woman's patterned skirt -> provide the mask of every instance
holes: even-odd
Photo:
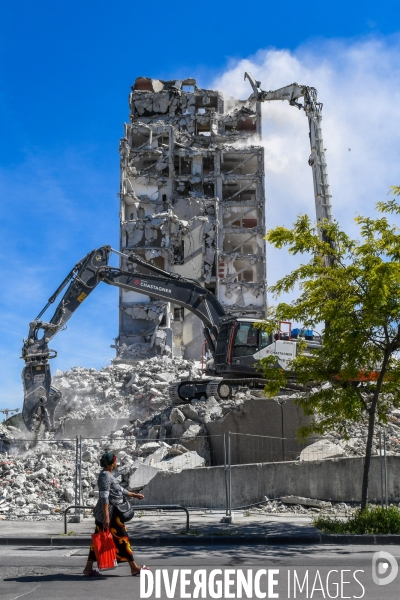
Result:
[[[121,520],[117,510],[114,510],[110,521],[110,529],[116,549],[117,563],[125,562],[132,562],[134,559],[127,530],[124,523]],[[88,557],[88,561],[96,561],[96,559],[93,544],[91,544]],[[95,523],[96,526],[95,533],[100,533],[103,529],[103,523],[96,520]]]

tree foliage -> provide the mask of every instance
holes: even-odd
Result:
[[[377,204],[378,216],[374,218],[359,216],[355,219],[360,231],[360,239],[354,240],[336,224],[323,223],[324,236],[320,236],[317,228],[306,215],[299,215],[292,229],[277,227],[267,233],[266,239],[278,249],[287,248],[291,255],[304,255],[306,261],[269,289],[276,297],[299,288],[299,297],[290,304],[281,302],[272,310],[269,321],[263,326],[271,332],[283,320],[295,321],[313,329],[322,329],[322,346],[309,354],[304,343],[291,365],[291,375],[296,377],[298,383],[308,387],[308,392],[298,401],[305,413],[312,417],[311,424],[301,430],[302,434],[323,433],[334,428],[346,434],[348,422],[367,420],[368,426],[362,500],[362,505],[366,506],[369,468],[375,422],[386,423],[389,405],[400,406],[400,361],[398,355],[400,348],[400,229],[389,221],[387,215],[400,213],[400,205],[396,199],[400,194],[400,187],[392,187],[392,199]],[[265,391],[268,396],[274,395],[287,381],[289,373],[276,368],[274,356],[261,360],[261,369],[268,382]]]

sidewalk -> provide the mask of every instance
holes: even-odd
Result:
[[[178,512],[166,512],[162,514],[155,512],[139,513],[126,525],[133,544],[139,546],[146,545],[214,545],[244,543],[265,543],[266,538],[280,538],[284,544],[290,539],[295,543],[309,543],[314,539],[315,543],[320,532],[311,525],[310,517],[287,515],[266,517],[241,511],[233,513],[234,523],[221,523],[224,512],[211,512],[198,511],[190,513],[190,533],[186,533],[186,514]],[[68,535],[64,535],[64,520],[56,521],[0,521],[0,545],[8,544],[47,545],[76,545],[83,546],[90,543],[90,536],[94,531],[94,519],[90,517],[85,519],[80,523],[68,523]]]
[[[190,534],[186,533],[186,513],[168,513],[148,512],[141,517],[139,512],[127,525],[132,544],[136,546],[176,546],[267,545],[334,544],[400,544],[400,535],[377,536],[371,535],[332,535],[322,534],[319,530],[312,526],[310,517],[306,515],[257,515],[242,511],[233,513],[234,522],[230,524],[220,522],[225,513],[197,511],[190,513]],[[55,546],[74,546],[79,547],[90,546],[90,536],[94,531],[94,518],[86,518],[80,523],[68,523],[68,535],[64,535],[64,521],[0,521],[0,545]]]

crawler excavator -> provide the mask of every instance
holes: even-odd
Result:
[[[103,246],[90,252],[76,264],[51,297],[44,308],[30,325],[28,337],[24,340],[22,354],[25,364],[22,374],[24,389],[23,419],[28,429],[32,430],[40,404],[46,399],[46,409],[51,426],[54,427],[54,412],[62,393],[52,385],[49,361],[58,354],[48,346],[50,341],[66,324],[69,319],[100,282],[138,292],[185,308],[200,318],[204,326],[204,336],[213,359],[208,363],[204,378],[196,380],[186,380],[173,383],[170,387],[171,401],[179,404],[196,398],[213,396],[220,400],[229,398],[240,388],[264,388],[265,382],[255,368],[258,360],[271,354],[277,357],[277,366],[286,370],[296,354],[299,341],[292,332],[270,335],[254,324],[260,321],[248,318],[237,318],[227,314],[217,298],[198,281],[165,271],[143,260],[137,255],[123,256],[137,266],[134,272],[108,266],[110,254],[114,250],[109,246]],[[320,237],[325,238],[323,223],[332,221],[329,189],[320,123],[322,104],[318,103],[316,89],[294,84],[273,92],[263,92],[250,73],[245,73],[254,89],[250,101],[288,100],[289,104],[305,111],[309,122],[311,152],[309,163],[312,168],[317,221]],[[49,322],[42,321],[42,315],[67,287]],[[305,341],[310,350],[320,344],[309,331]],[[299,97],[304,97],[304,104],[299,103]]]
[[[289,362],[295,357],[299,339],[291,339],[289,332],[273,336],[254,326],[257,320],[246,318],[236,318],[227,314],[217,298],[197,281],[165,271],[143,260],[137,255],[126,256],[127,260],[151,273],[144,273],[138,270],[132,272],[109,266],[108,262],[112,250],[111,246],[104,246],[91,252],[74,266],[40,313],[30,325],[28,338],[23,341],[22,357],[26,363],[22,375],[24,390],[23,418],[28,429],[32,430],[34,418],[43,397],[47,398],[46,408],[52,427],[54,422],[54,410],[62,394],[52,385],[49,361],[57,355],[56,351],[49,348],[50,340],[60,331],[86,298],[90,295],[100,282],[134,291],[184,307],[199,317],[204,326],[204,336],[213,358],[206,371],[206,378],[176,382],[170,386],[171,401],[180,404],[195,398],[214,396],[220,399],[226,399],[232,396],[238,388],[249,387],[262,389],[266,383],[256,371],[255,366],[258,360],[272,353],[277,356],[277,365],[287,370]],[[69,285],[49,322],[42,321],[41,317],[67,285]],[[310,339],[307,343],[310,348],[317,346],[318,342]]]

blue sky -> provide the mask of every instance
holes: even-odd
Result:
[[[375,201],[384,198],[389,185],[399,182],[400,68],[399,4],[393,1],[320,3],[316,6],[290,0],[282,4],[255,0],[250,4],[205,0],[201,3],[165,2],[155,1],[146,3],[93,1],[60,3],[38,1],[3,4],[0,22],[0,228],[1,244],[0,299],[1,323],[0,359],[1,369],[0,407],[21,407],[22,399],[20,348],[30,321],[37,315],[71,266],[91,249],[104,244],[118,245],[118,204],[119,168],[118,145],[128,113],[127,98],[131,84],[138,75],[166,78],[195,77],[201,86],[216,86],[225,93],[243,97],[251,93],[248,84],[243,82],[243,71],[250,68],[266,89],[274,89],[294,81],[317,87],[324,106],[324,130],[335,213],[346,226],[357,211],[371,211]],[[297,212],[312,209],[312,186],[308,163],[307,121],[297,110],[279,105],[264,110],[264,143],[266,150],[267,219],[270,226],[283,222],[290,224]],[[117,289],[104,287],[92,295],[52,344],[60,353],[51,368],[65,370],[74,365],[101,367],[114,355],[110,345],[117,334]],[[271,252],[267,255],[270,282],[292,264]]]

